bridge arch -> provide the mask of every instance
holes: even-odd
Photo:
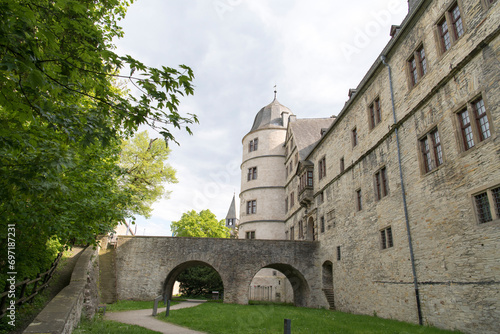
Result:
[[[277,270],[284,274],[292,286],[293,294],[294,305],[299,306],[307,306],[310,295],[310,288],[308,283],[306,279],[302,273],[297,269],[290,264],[282,263],[272,263],[258,269],[256,273],[251,277],[253,278],[257,272],[264,268],[268,268]]]
[[[175,282],[180,274],[186,270],[193,267],[199,266],[203,266],[208,267],[216,271],[221,278],[224,286],[227,284],[224,282],[224,278],[218,270],[211,265],[209,263],[197,260],[191,260],[182,263],[173,268],[167,275],[163,285],[163,289],[162,294],[167,296],[168,299],[172,299],[173,290]]]

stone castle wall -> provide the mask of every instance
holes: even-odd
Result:
[[[499,220],[479,225],[472,195],[500,184],[500,110],[500,88],[498,82],[500,75],[500,43],[498,23],[500,19],[498,2],[489,7],[479,1],[459,1],[465,33],[444,53],[440,51],[435,27],[454,1],[425,1],[416,10],[419,18],[408,24],[401,37],[386,49],[387,62],[391,66],[397,124],[393,120],[388,69],[377,60],[354,96],[308,159],[315,164],[314,183],[315,202],[307,211],[299,210],[287,220],[287,229],[313,217],[318,238],[321,244],[321,261],[333,262],[333,282],[337,309],[354,313],[375,314],[384,317],[417,322],[417,310],[398,163],[395,126],[399,132],[404,187],[424,323],[476,333],[497,333],[500,314]],[[457,113],[478,97],[484,99],[492,137],[477,143],[474,148],[465,151]],[[444,163],[430,172],[425,171],[420,141],[436,128],[439,133]],[[424,46],[427,62],[427,72],[413,88],[409,82],[408,60],[420,44]],[[383,168],[387,170],[388,194],[380,199],[375,196],[375,174]],[[371,130],[369,123],[369,105],[378,97],[381,103],[382,121]],[[382,250],[381,231],[388,227],[392,230],[393,246]],[[326,176],[319,181],[317,165],[324,156],[327,164]],[[352,131],[356,127],[359,143],[353,147]],[[362,209],[358,209],[357,190],[361,192]],[[345,171],[340,171],[340,158],[345,160]],[[325,231],[321,232],[320,220],[325,219]],[[325,200],[320,204],[321,192]]]

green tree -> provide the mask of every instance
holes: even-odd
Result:
[[[171,223],[172,236],[181,237],[199,237],[226,238],[230,238],[230,231],[225,225],[225,220],[218,221],[213,213],[209,209],[203,210],[198,213],[194,210],[184,213],[179,221]],[[187,269],[178,276],[176,280],[180,282],[180,290],[183,295],[190,296],[208,295],[212,291],[218,291],[223,294],[223,283],[221,277],[213,268],[206,266],[195,266]]]
[[[229,238],[230,232],[226,226],[224,220],[218,221],[213,213],[209,209],[203,210],[198,213],[194,210],[184,213],[179,221],[173,222],[171,224],[172,235],[178,237],[200,237],[223,238]]]
[[[163,197],[168,199],[170,192],[164,189],[164,183],[177,183],[176,174],[175,169],[165,163],[170,153],[170,149],[166,145],[165,141],[159,138],[149,139],[148,132],[144,131],[135,135],[132,139],[122,142],[121,149],[120,161],[119,165],[122,169],[123,174],[120,183],[122,188],[132,196],[129,210],[131,214],[138,214],[149,217],[152,210],[151,205],[159,199]]]
[[[70,245],[74,243],[96,243],[96,235],[110,231],[117,222],[136,213],[146,214],[154,195],[143,197],[148,186],[135,184],[133,179],[122,173],[124,169],[119,166],[122,140],[131,136],[142,125],[148,125],[158,131],[166,141],[176,141],[171,129],[184,129],[191,134],[189,125],[199,122],[195,114],[181,115],[178,110],[181,97],[193,94],[193,73],[188,66],[152,68],[127,55],[121,56],[114,52],[113,39],[122,37],[123,33],[117,22],[125,17],[127,6],[133,1],[123,0],[98,1],[87,0],[0,0],[0,229],[6,232],[8,223],[16,226],[16,265],[14,270],[6,270],[7,233],[0,233],[0,289],[5,282],[4,276],[7,271],[17,271],[19,280],[46,269],[58,248],[52,245]],[[123,77],[136,87],[139,93],[135,94],[116,88],[116,81]],[[119,75],[126,67],[130,70],[129,75]]]

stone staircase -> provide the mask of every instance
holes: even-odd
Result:
[[[116,281],[116,249],[111,245],[105,248],[101,248],[99,252],[99,281],[100,299],[100,303],[104,303],[106,304],[113,303],[117,301]]]
[[[333,289],[322,289],[326,297],[330,307],[330,310],[334,310],[335,308],[334,292]]]

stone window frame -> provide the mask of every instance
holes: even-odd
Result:
[[[248,148],[248,153],[253,152],[258,150],[258,137],[254,138],[255,139],[250,140]]]
[[[325,201],[325,196],[324,191],[322,191],[318,194],[317,199],[318,197],[318,205],[320,205],[324,203]]]
[[[419,153],[418,155],[421,172],[422,175],[426,175],[433,171],[438,170],[441,166],[445,164],[445,154],[442,143],[441,139],[441,135],[437,126],[434,125],[422,135],[418,139],[418,145],[417,149]]]
[[[486,11],[490,9],[497,0],[481,0],[481,4],[484,10]]]
[[[359,143],[359,135],[357,129],[357,127],[353,127],[351,130],[351,136],[352,148],[355,148]]]
[[[477,226],[488,226],[500,223],[500,184],[494,184],[474,189],[469,195],[473,211]],[[487,201],[482,203],[481,204],[487,205],[489,219],[484,221],[481,213],[480,203],[478,202],[479,196],[486,196]]]
[[[248,215],[251,214],[256,214],[257,212],[257,200],[255,199],[251,200],[248,200],[247,203],[246,208],[246,212]]]
[[[459,150],[464,154],[474,150],[477,147],[479,147],[485,143],[489,142],[494,135],[495,131],[492,120],[492,117],[488,103],[484,98],[484,94],[479,93],[467,102],[463,104],[453,112],[454,123],[456,128],[456,133]],[[467,110],[469,118],[471,134],[474,145],[469,147],[467,143],[467,138],[461,114]],[[489,134],[488,138],[483,136],[479,119],[479,118],[486,117],[488,122]],[[482,99],[485,113],[485,116],[479,117],[475,104]]]
[[[386,166],[383,166],[376,171],[373,178],[374,186],[375,200],[378,201],[382,200],[383,198],[388,196],[390,191],[389,190],[389,184],[387,170]]]
[[[256,231],[254,230],[250,231],[246,231],[245,234],[245,239],[256,239]]]
[[[408,84],[410,89],[416,86],[423,78],[429,70],[429,63],[427,57],[426,49],[422,41],[418,46],[413,52],[407,60],[407,66]]]
[[[326,156],[323,156],[319,159],[318,164],[318,180],[322,180],[325,176],[326,178]]]
[[[326,217],[322,216],[320,218],[320,232],[323,233],[325,232],[325,218]]]
[[[368,116],[368,120],[369,128],[370,130],[374,129],[377,125],[381,123],[382,119],[382,115],[381,106],[380,96],[377,96],[369,105],[367,110]]]
[[[355,190],[355,195],[356,211],[362,211],[363,209],[362,193],[362,189],[360,188],[359,188]]]
[[[257,167],[255,166],[253,167],[248,168],[247,181],[257,180]]]
[[[464,14],[463,7],[460,0],[455,0],[449,5],[443,14],[439,18],[436,23],[434,28],[436,40],[438,45],[439,54],[443,55],[450,49],[466,34],[467,30],[466,26],[464,22]],[[460,24],[462,33],[459,36],[459,31],[456,24],[457,20],[454,19],[453,12],[457,7],[460,15]],[[447,33],[449,41],[449,45],[447,48],[446,38],[444,33],[443,35],[441,27],[445,23],[447,27]]]
[[[394,248],[394,240],[391,225],[379,230],[380,242],[380,249],[383,250]]]

